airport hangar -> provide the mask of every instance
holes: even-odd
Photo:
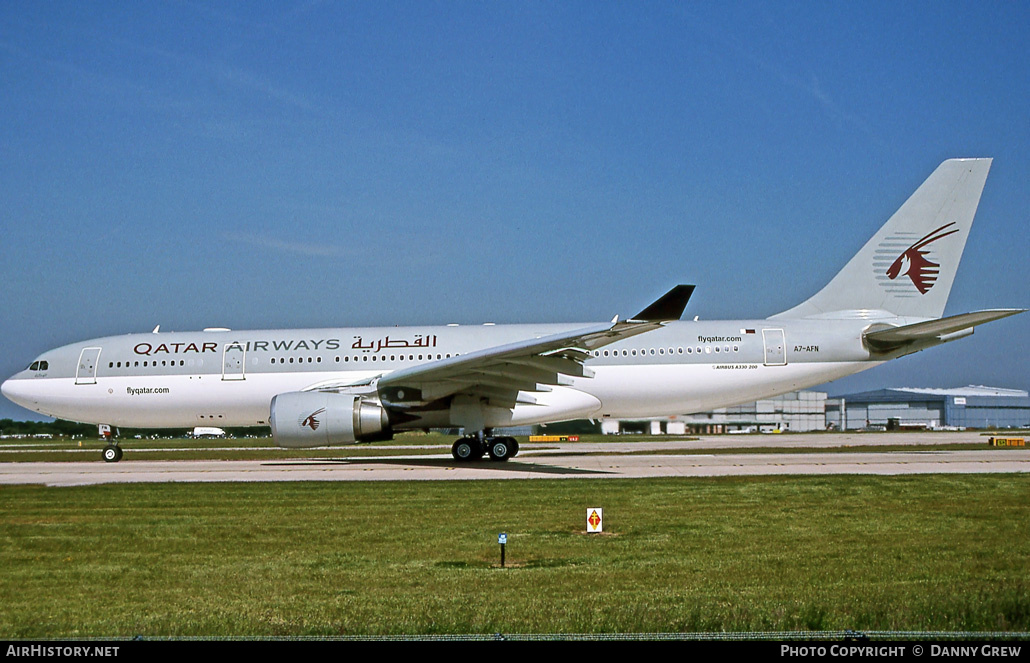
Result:
[[[883,389],[846,395],[826,401],[826,421],[840,430],[853,430],[876,426],[918,427],[933,428],[1018,428],[1030,426],[1030,396],[1027,391],[973,385],[954,389],[906,388]]]
[[[1030,395],[1024,390],[970,385],[966,387],[946,389],[924,388],[891,388],[855,393],[828,399],[825,392],[806,391],[796,392],[737,406],[699,413],[637,421],[604,420],[601,425],[603,433],[641,432],[655,434],[715,434],[737,432],[750,432],[838,430],[882,429],[887,427],[941,429],[948,428],[1020,428],[1030,426]]]

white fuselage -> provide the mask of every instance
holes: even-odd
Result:
[[[316,388],[322,384],[361,385],[394,371],[495,346],[578,328],[573,324],[471,326],[354,328],[137,334],[96,339],[46,352],[29,368],[3,383],[3,395],[26,408],[61,419],[126,427],[267,426],[270,401],[278,394]],[[818,321],[748,320],[741,321],[669,322],[659,329],[594,350],[586,363],[594,377],[571,379],[571,384],[551,387],[532,394],[533,402],[490,414],[487,426],[536,424],[580,418],[629,418],[684,414],[742,403],[820,384],[878,365],[891,357],[871,354],[860,339],[866,320]],[[395,429],[452,425],[446,410],[437,415]]]

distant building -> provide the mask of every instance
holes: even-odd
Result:
[[[827,394],[823,392],[799,391],[736,406],[716,409],[708,412],[640,420],[603,420],[602,432],[606,434],[616,434],[627,432],[658,434],[714,434],[740,432],[770,432],[774,430],[798,432],[826,429],[825,405]]]
[[[845,395],[826,400],[826,423],[839,430],[854,430],[873,427],[878,428],[1006,428],[1030,426],[1030,396],[1027,391],[981,386],[968,386],[954,389],[909,388],[884,389]]]

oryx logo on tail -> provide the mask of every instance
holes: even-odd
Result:
[[[327,408],[322,408],[307,416],[301,423],[301,427],[309,427],[312,431],[316,431],[320,425],[320,422],[317,416],[325,412]]]
[[[940,264],[933,262],[928,258],[929,251],[923,248],[949,235],[959,232],[958,228],[945,232],[948,227],[956,224],[952,222],[940,227],[924,236],[910,246],[898,256],[886,271],[886,275],[892,280],[903,274],[909,277],[916,288],[921,294],[925,294],[932,288],[938,277]]]

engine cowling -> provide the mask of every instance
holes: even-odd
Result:
[[[302,448],[351,443],[379,439],[388,439],[391,435],[386,411],[378,402],[350,394],[314,392],[291,392],[275,395],[270,404],[270,422],[273,438],[278,446],[286,448]]]

